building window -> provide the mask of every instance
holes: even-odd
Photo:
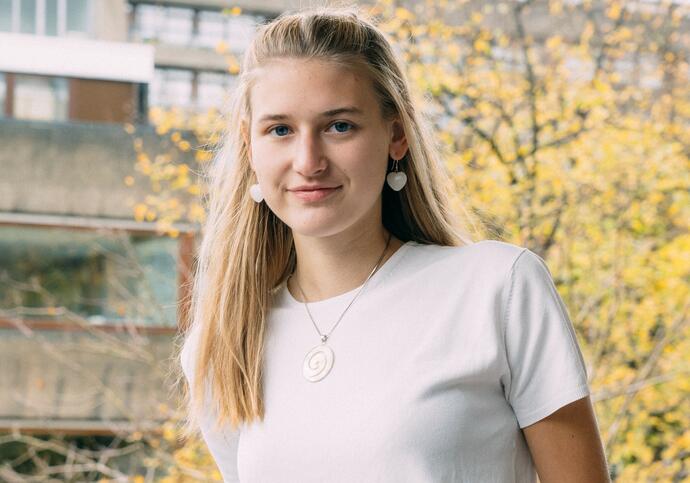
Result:
[[[222,111],[235,84],[236,77],[225,73],[207,72],[200,72],[197,77],[198,86],[197,91],[196,107],[200,110],[216,109]]]
[[[194,11],[189,9],[170,7],[164,9],[165,14],[162,20],[161,29],[159,33],[158,39],[162,42],[179,45],[187,45],[191,43],[193,34]]]
[[[245,14],[237,15],[226,14],[219,10],[200,10],[187,8],[142,4],[131,5],[133,18],[130,33],[132,40],[160,42],[179,45],[200,47],[214,49],[222,42],[226,43],[233,52],[239,53],[246,49],[254,35],[257,25],[265,20],[263,16]]]
[[[88,33],[89,21],[89,0],[67,0],[66,23],[66,33],[69,35],[80,34],[84,34]]]
[[[226,37],[226,26],[225,17],[220,11],[199,11],[198,29],[195,41],[196,45],[213,49]]]
[[[0,0],[0,32],[12,32],[12,8],[13,0]]]
[[[255,34],[258,24],[263,21],[262,17],[242,15],[237,16],[226,16],[227,24],[227,41],[232,52],[242,52],[247,49]]]
[[[67,79],[63,78],[28,75],[15,75],[14,82],[13,114],[16,119],[49,120],[66,120],[68,116],[68,84]]]
[[[194,10],[182,8],[159,6],[142,4],[136,6],[134,36],[136,40],[147,41],[157,41],[180,45],[186,45],[191,43],[194,27]]]
[[[134,22],[132,24],[132,28],[129,36],[134,40],[141,41],[156,41],[159,29],[158,25],[162,16],[162,11],[164,7],[143,4],[132,6],[135,10]]]
[[[164,68],[157,68],[154,75],[154,79],[149,88],[149,107],[160,107],[165,108],[178,107],[184,110],[204,111],[213,108],[222,110],[237,80],[236,76],[222,72],[202,71],[198,72],[184,69]]]
[[[193,96],[193,80],[194,74],[191,70],[175,69],[156,69],[149,93],[150,95],[149,102],[151,106],[169,107],[178,106],[176,107],[187,108],[192,107],[194,101]]]
[[[226,43],[231,51],[238,53],[244,51],[248,46],[254,36],[258,24],[263,19],[257,16],[241,15],[228,15],[221,12],[213,11],[201,11],[199,15],[198,29],[194,44],[203,47],[214,48],[222,42]]]
[[[4,73],[0,73],[0,118],[5,117],[6,110],[7,96],[7,78]]]
[[[36,0],[23,0],[18,4],[20,13],[20,32],[23,33],[32,34],[36,33]]]
[[[0,226],[0,308],[27,320],[42,320],[72,323],[83,321],[90,324],[125,324],[175,327],[177,314],[176,306],[178,285],[177,271],[180,241],[169,237],[110,230],[91,231],[54,228],[15,226]]]
[[[45,35],[52,36],[57,36],[60,30],[58,22],[59,15],[58,14],[58,0],[46,0],[45,5]]]
[[[90,32],[91,7],[92,3],[88,0],[0,0],[0,31],[53,36],[87,36]]]

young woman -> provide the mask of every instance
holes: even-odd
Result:
[[[323,9],[284,15],[262,27],[246,54],[228,121],[225,142],[210,171],[209,216],[205,226],[193,290],[192,319],[181,354],[181,365],[188,383],[188,434],[198,427],[226,482],[533,482],[537,472],[542,482],[608,482],[606,463],[590,399],[585,366],[570,320],[543,260],[527,248],[492,240],[473,242],[453,219],[448,208],[446,175],[433,138],[411,98],[403,68],[383,34],[358,11]]]

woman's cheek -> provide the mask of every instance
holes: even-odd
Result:
[[[269,150],[262,146],[257,146],[252,152],[253,165],[258,177],[262,179],[262,181],[268,181],[273,176],[272,172],[272,168],[275,164],[274,158],[272,156],[270,150]]]

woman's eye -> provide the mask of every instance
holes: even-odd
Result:
[[[345,122],[339,121],[341,122],[336,122],[330,127],[336,127],[336,131],[339,132],[343,133],[347,132],[353,128],[352,124]]]
[[[283,137],[283,135],[287,134],[289,130],[287,127],[288,126],[280,125],[281,126],[276,126],[268,131],[271,132],[275,131],[278,135],[279,137]],[[280,130],[283,134],[280,134],[279,131]]]

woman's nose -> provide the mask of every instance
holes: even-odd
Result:
[[[293,161],[293,169],[304,176],[313,176],[325,170],[327,165],[327,162],[321,141],[318,136],[312,133],[304,133],[300,135],[297,144]]]

